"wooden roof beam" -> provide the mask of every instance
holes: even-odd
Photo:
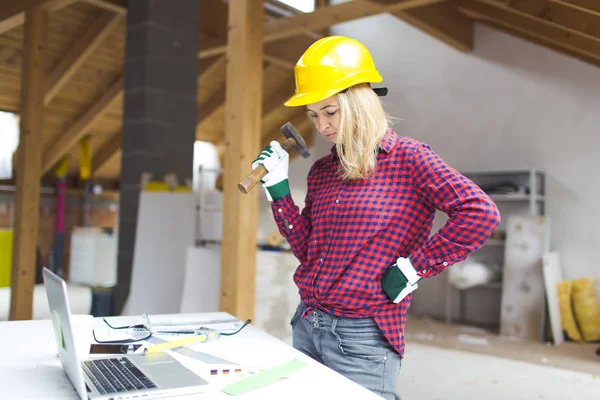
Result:
[[[213,141],[201,136],[201,132],[198,130],[201,124],[215,113],[221,110],[225,107],[225,100],[226,86],[213,94],[210,98],[198,107],[197,140],[204,140]],[[272,96],[264,96],[263,101],[262,113],[263,119],[270,113],[277,109],[280,106],[290,97],[294,90],[293,85],[285,84]],[[263,72],[264,79],[268,79],[271,68],[277,68],[281,65],[274,63],[266,67]]]
[[[597,0],[548,0],[548,1],[564,5],[593,15],[600,16],[600,2]]]
[[[381,5],[365,0],[356,0],[336,5],[320,8],[311,13],[300,13],[288,18],[282,18],[274,20],[265,24],[263,43],[268,43],[299,35],[309,31],[320,30],[336,24],[388,12],[398,12],[441,2],[446,0],[394,0],[390,5]],[[200,59],[224,53],[228,47],[225,39],[213,39],[199,53]]]
[[[106,165],[111,164],[117,157],[120,153],[121,149],[121,132],[115,134],[93,155],[91,175],[96,176],[101,169]]]
[[[313,143],[313,132],[314,124],[307,116],[304,111],[299,111],[290,121],[305,141],[309,148]],[[279,127],[278,127],[262,137],[261,142],[261,149],[265,147],[273,140],[277,141],[281,143],[285,139]],[[291,160],[298,155],[298,151],[290,151],[290,160]]]
[[[304,112],[299,112],[290,121],[303,138],[309,148],[313,145],[314,141],[313,129],[315,124],[308,118]],[[264,148],[273,140],[283,142],[284,138],[279,126],[278,127],[262,136],[260,148]],[[225,141],[223,140],[216,144],[217,153],[220,160],[223,158],[225,149]],[[290,161],[294,159],[298,154],[295,150],[290,153]]]
[[[288,82],[277,88],[276,93],[272,96],[265,97],[263,100],[262,113],[262,118],[263,120],[272,113],[276,112],[293,93],[294,87],[293,83]],[[225,141],[223,139],[216,144],[217,152],[222,152],[225,147]],[[301,114],[305,120],[312,123],[307,117],[303,108]],[[268,68],[265,72],[265,75],[268,76]],[[271,132],[263,136],[268,136],[273,132]],[[219,153],[220,157],[223,153]],[[260,148],[263,148],[265,145]]]
[[[462,52],[468,53],[472,51],[473,47],[473,31],[474,25],[471,19],[459,11],[451,4],[446,2],[413,9],[405,11],[394,12],[393,15],[412,26],[450,46]]]
[[[42,174],[48,172],[59,159],[73,148],[78,142],[89,130],[92,125],[107,112],[117,99],[118,100],[123,94],[123,79],[121,76],[104,94],[101,98],[90,107],[62,136],[51,144],[44,152],[44,157],[42,167]]]
[[[94,6],[95,6],[114,13],[123,16],[127,14],[127,9],[123,0],[119,1],[95,0],[79,0]]]
[[[454,0],[454,4],[462,11],[472,18],[485,22],[531,41],[535,41],[555,50],[558,49],[562,52],[569,54],[596,65],[600,65],[600,43],[581,36],[565,34],[561,29],[557,28],[521,15],[514,14],[506,10],[498,9],[478,1],[470,0]]]
[[[218,90],[205,102],[198,107],[197,116],[197,121],[196,128],[198,129],[203,122],[207,120],[215,113],[220,110],[224,107],[225,99],[225,92],[226,88],[224,87]],[[202,140],[202,138],[198,138],[198,140]]]
[[[271,64],[279,66],[287,69],[294,70],[295,64],[295,62],[285,60],[282,58],[278,57],[268,54],[264,54],[263,57],[264,60]]]
[[[276,112],[280,107],[284,106],[284,102],[292,96],[294,92],[294,86],[293,82],[289,82],[279,87],[274,95],[268,97],[263,103],[263,119],[273,112]],[[305,114],[304,107],[302,110],[303,114]]]
[[[28,1],[18,0],[14,0],[10,2],[4,0],[0,10],[0,34],[24,24],[25,20],[25,11],[27,4],[34,5],[42,5],[46,11],[51,12],[70,5],[79,0],[32,0]]]
[[[46,107],[61,89],[85,61],[98,47],[109,34],[121,17],[111,12],[104,12],[96,20],[88,31],[73,45],[68,53],[51,73],[47,81],[44,104]]]
[[[225,97],[225,87],[222,87],[215,92],[208,100],[198,106],[197,112],[196,135],[197,140],[204,140],[207,138],[200,137],[198,129],[202,123],[212,116],[216,111],[224,107]],[[198,86],[206,84],[204,82],[209,80],[216,74],[221,74],[226,69],[227,61],[227,56],[222,55],[206,68],[201,73],[198,78]]]
[[[549,3],[545,0],[533,0],[521,2],[508,2],[501,0],[479,0],[479,2],[531,19],[562,30],[568,33],[585,37],[593,40],[600,41],[600,15],[593,15],[579,9],[567,7],[558,3],[556,4]]]
[[[264,4],[265,4],[265,13],[266,21],[269,22],[282,17],[289,17],[303,12],[278,0],[266,0]],[[324,35],[318,32],[309,30],[309,31],[304,32],[304,35],[313,39],[317,40],[322,38]],[[273,10],[276,10],[272,13],[278,16],[273,16],[266,13]],[[280,10],[285,12],[281,14]]]

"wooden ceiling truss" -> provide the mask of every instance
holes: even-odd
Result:
[[[600,66],[600,3],[594,0],[356,0],[334,5],[321,0],[313,13],[303,13],[275,0],[266,0],[264,4],[263,65],[265,69],[263,95],[264,141],[286,121],[300,121],[304,111],[288,109],[281,104],[293,91],[293,69],[297,59],[308,45],[327,34],[327,29],[336,24],[383,13],[388,13],[459,51],[467,53],[473,51],[474,35],[474,22],[479,22]],[[77,161],[77,142],[88,133],[93,136],[94,175],[108,179],[118,179],[120,168],[119,148],[122,111],[123,80],[122,73],[126,10],[125,0],[30,0],[32,4],[41,5],[49,15],[49,58],[45,81],[44,109],[47,122],[43,147],[42,174],[48,174],[63,155],[69,154]],[[220,150],[224,148],[227,52],[227,18],[228,0],[206,0],[199,55],[197,139],[215,143]],[[5,76],[0,85],[0,109],[18,111],[21,73],[21,51],[26,1],[8,0],[0,12],[0,76]],[[71,35],[55,32],[57,28],[74,20],[79,15],[90,19]],[[305,136],[310,136],[311,124],[303,124]],[[96,81],[89,79],[95,75],[102,77]],[[77,167],[73,162],[72,171],[76,173]]]

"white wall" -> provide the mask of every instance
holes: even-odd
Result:
[[[475,50],[467,55],[447,46],[390,15],[381,15],[338,25],[332,33],[353,37],[364,43],[370,50],[390,92],[385,102],[392,116],[403,119],[395,123],[396,132],[426,142],[451,165],[463,171],[536,167],[546,171],[547,198],[546,213],[552,217],[551,246],[561,252],[565,277],[571,279],[586,276],[600,277],[597,261],[600,257],[600,209],[596,203],[600,196],[600,73],[599,68],[477,23],[475,31]],[[443,315],[442,278],[435,283],[424,283],[436,287],[415,296],[415,307],[421,306],[434,314]]]

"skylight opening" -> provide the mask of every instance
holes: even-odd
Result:
[[[315,7],[315,1],[313,0],[279,0],[280,2],[292,7],[302,12],[306,13],[310,13],[314,11]]]

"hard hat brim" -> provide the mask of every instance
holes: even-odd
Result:
[[[318,102],[326,99],[342,91],[344,89],[330,89],[332,90],[327,90],[305,93],[296,93],[285,102],[284,105],[289,107],[293,107],[302,106]]]

